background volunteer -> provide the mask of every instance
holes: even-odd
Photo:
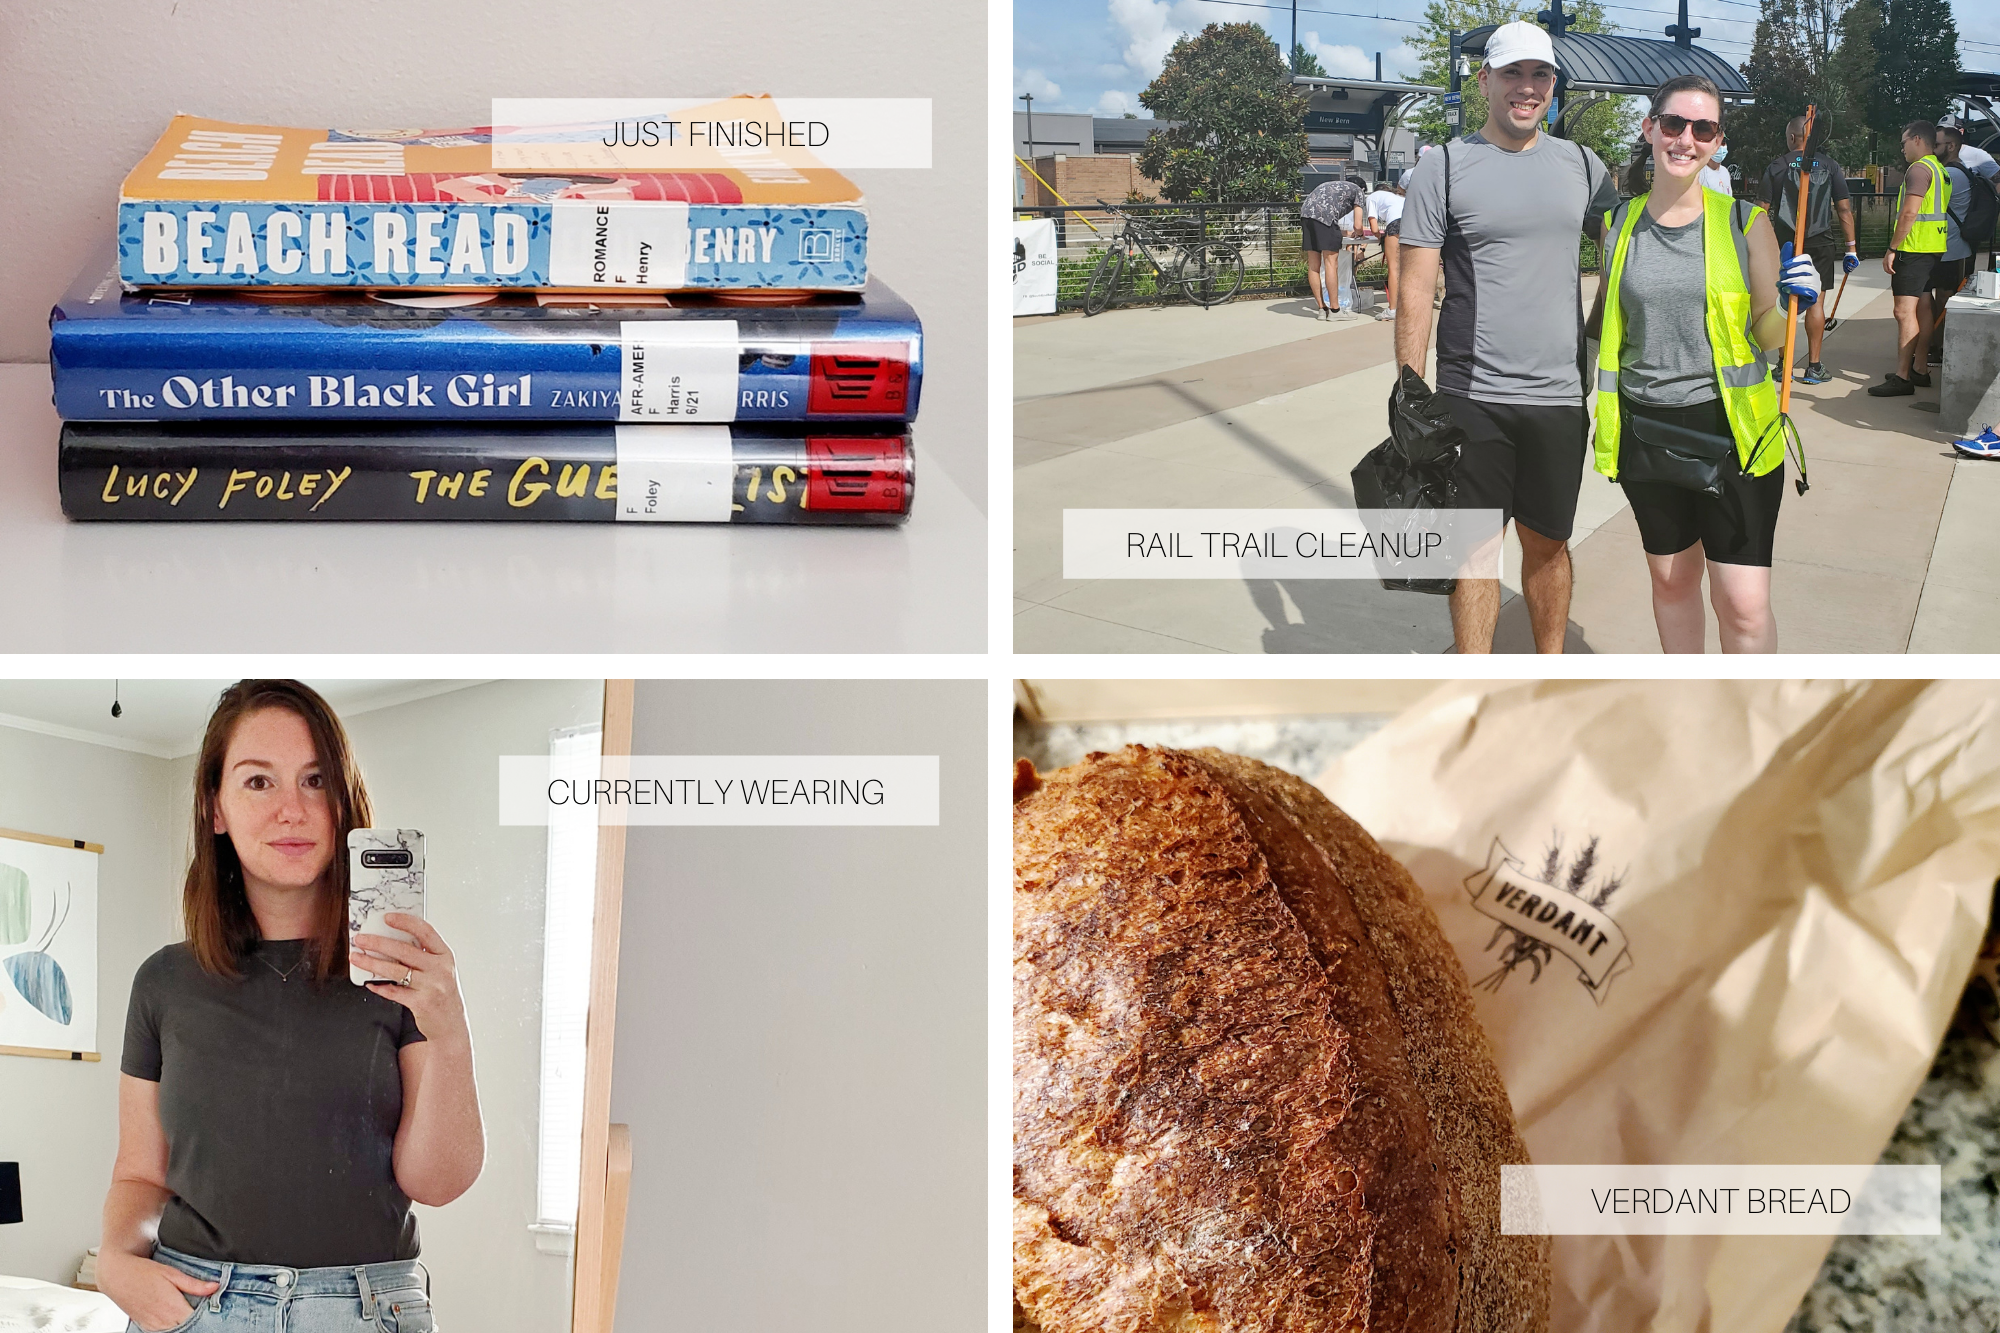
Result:
[[[1928,370],[1929,294],[1934,270],[1949,243],[1945,214],[1949,204],[1949,185],[1935,152],[1937,129],[1930,121],[1913,121],[1903,130],[1902,145],[1909,170],[1898,193],[1898,211],[1889,248],[1885,253],[1882,266],[1891,276],[1898,345],[1898,366],[1867,391],[1872,397],[1907,396],[1932,383]]]
[[[1344,231],[1358,232],[1362,225],[1362,207],[1366,191],[1352,177],[1323,183],[1308,194],[1301,204],[1303,248],[1309,286],[1320,317],[1327,320],[1338,305],[1339,256],[1345,241]]]
[[[1400,223],[1404,202],[1402,191],[1384,183],[1367,195],[1366,216],[1376,226],[1378,235],[1382,238],[1383,256],[1386,267],[1386,307],[1376,313],[1379,320],[1394,320],[1398,296],[1398,269],[1400,258]]]
[[[1809,168],[1805,254],[1814,264],[1822,289],[1832,289],[1836,260],[1847,273],[1859,267],[1854,213],[1844,168],[1827,153],[1815,152]],[[1781,241],[1795,238],[1799,175],[1795,159],[1805,146],[1805,117],[1797,116],[1787,126],[1788,151],[1773,160],[1763,175],[1761,193]],[[1807,364],[1798,377],[1805,383],[1820,384],[1832,379],[1821,361],[1826,314],[1823,302],[1815,302],[1806,310]],[[1834,235],[1837,221],[1841,235]]]

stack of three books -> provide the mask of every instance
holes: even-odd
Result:
[[[852,184],[827,169],[520,175],[486,169],[490,131],[301,131],[178,119],[124,185],[117,248],[88,269],[52,313],[51,366],[62,429],[59,472],[64,512],[85,520],[479,520],[897,524],[910,514],[915,476],[910,436],[924,365],[917,315],[866,268],[866,212]]]

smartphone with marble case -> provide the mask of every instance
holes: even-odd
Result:
[[[348,836],[349,871],[348,925],[351,936],[366,933],[413,943],[413,935],[385,924],[385,915],[396,911],[420,917],[425,916],[425,838],[419,829],[352,829]],[[356,986],[383,979],[351,960],[349,977]]]

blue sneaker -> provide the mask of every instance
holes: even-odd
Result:
[[[1981,433],[1973,437],[1955,440],[1952,445],[1956,451],[1968,457],[1981,458],[1993,458],[2000,457],[2000,435],[1990,426]]]
[[[1827,383],[1833,378],[1822,362],[1811,362],[1798,374],[1797,379],[1802,383],[1815,385]]]

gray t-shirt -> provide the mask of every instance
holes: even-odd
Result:
[[[1619,292],[1620,312],[1624,328],[1620,359],[1619,387],[1627,397],[1655,407],[1680,407],[1714,400],[1718,396],[1714,358],[1705,323],[1706,286],[1703,222],[1701,216],[1679,227],[1664,227],[1641,208],[1626,255]]]
[[[1945,172],[1951,193],[1946,209],[1947,217],[1948,243],[1941,259],[1948,261],[1971,258],[1973,251],[1961,234],[1961,220],[1966,216],[1970,206],[1970,178],[1960,166],[1945,164]]]
[[[186,943],[163,947],[140,966],[131,991],[121,1072],[159,1084],[159,1115],[168,1146],[167,1187],[171,1194],[158,1228],[159,1244],[209,1260],[301,1268],[357,1265],[415,1258],[419,1249],[416,1222],[393,1174],[393,1142],[403,1108],[399,1048],[424,1038],[409,1010],[350,982],[343,968],[324,986],[315,985],[303,960],[304,941],[262,941],[243,961],[243,978],[233,981],[203,971]]]
[[[1589,149],[1541,133],[1526,151],[1508,153],[1475,134],[1422,156],[1408,190],[1400,231],[1403,245],[1441,249],[1447,292],[1437,326],[1438,388],[1482,402],[1574,405],[1582,402],[1579,235],[1618,203],[1617,189],[1601,160]],[[1450,226],[1446,217],[1446,155],[1450,161]]]

